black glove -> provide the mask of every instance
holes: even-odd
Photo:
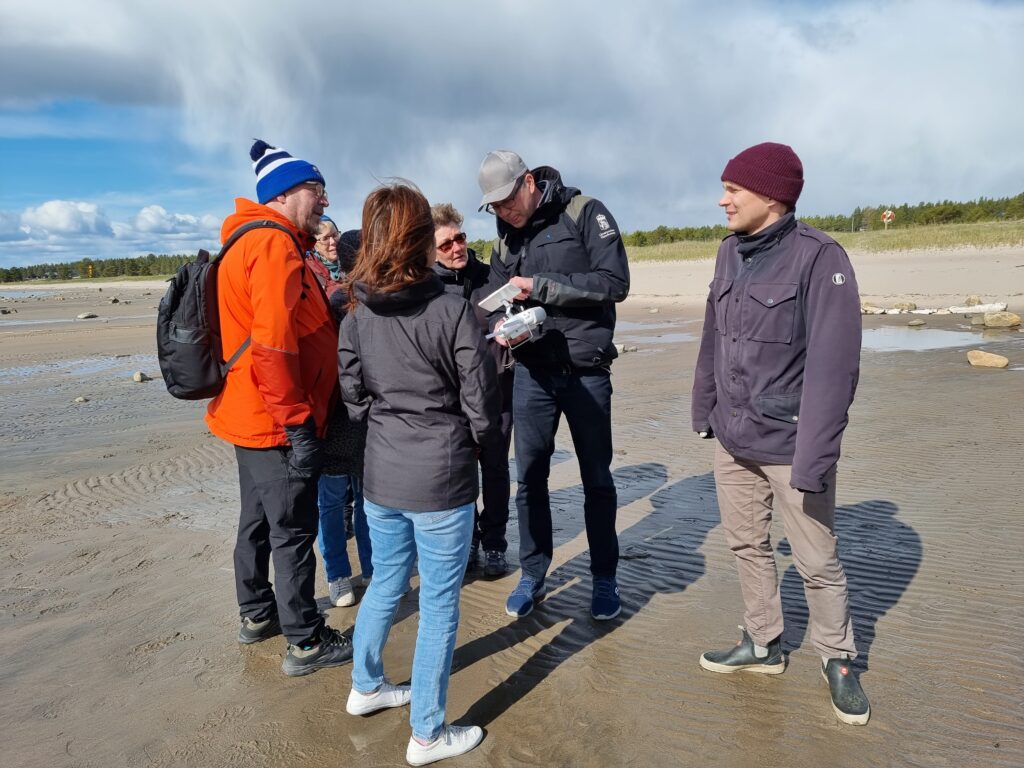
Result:
[[[301,477],[308,478],[316,474],[320,469],[323,463],[323,442],[316,434],[315,420],[311,417],[300,425],[286,426],[285,430],[292,448],[288,464],[295,474]]]

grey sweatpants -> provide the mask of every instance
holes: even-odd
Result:
[[[789,487],[791,466],[765,464],[732,456],[719,442],[716,447],[714,471],[722,523],[728,544],[735,555],[745,611],[744,620],[747,631],[756,644],[766,645],[783,633],[783,618],[779,578],[769,534],[773,511],[780,516],[792,550],[794,563],[803,581],[809,613],[810,640],[816,651],[824,657],[856,657],[845,572],[839,560],[834,529],[836,467],[825,478],[826,491],[815,494],[802,492]]]

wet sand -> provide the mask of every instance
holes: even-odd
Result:
[[[779,543],[790,666],[782,677],[710,675],[696,664],[701,651],[733,643],[743,616],[735,573],[718,521],[711,467],[712,445],[689,432],[689,393],[710,263],[634,266],[634,294],[621,310],[618,339],[638,348],[616,361],[613,377],[623,616],[605,624],[589,619],[590,586],[578,472],[567,428],[560,432],[551,481],[557,543],[548,596],[532,616],[514,623],[501,607],[517,576],[467,582],[448,705],[450,720],[484,725],[488,738],[453,766],[1018,766],[1024,763],[1020,638],[1024,633],[1024,485],[1019,423],[1024,399],[1024,332],[973,332],[962,316],[927,317],[927,331],[966,334],[976,345],[882,351],[867,348],[840,469],[838,526],[872,720],[862,729],[836,721],[806,633],[806,605],[784,541]],[[403,766],[409,714],[404,709],[356,719],[343,712],[351,676],[347,667],[292,680],[279,673],[284,640],[238,647],[231,556],[238,499],[233,455],[201,425],[202,405],[173,401],[159,382],[133,383],[135,369],[158,377],[151,324],[161,287],[107,285],[102,293],[76,286],[40,299],[0,300],[19,313],[0,317],[0,395],[3,399],[0,498],[0,627],[5,642],[0,703],[5,766]],[[946,306],[973,292],[1022,310],[1024,252],[1008,250],[973,260],[965,276],[950,253],[921,273],[919,256],[887,255],[855,262],[865,298],[913,297],[921,306]],[[408,679],[417,622],[415,589],[402,607],[385,656],[390,677]],[[866,346],[925,347],[903,316],[864,317]],[[974,370],[965,361],[974,346],[1010,357],[1010,370]],[[329,607],[321,571],[317,594],[333,625],[349,629],[358,609]],[[66,321],[88,308],[100,320]],[[509,538],[512,561],[517,548],[513,511]],[[105,303],[113,292],[132,305]]]

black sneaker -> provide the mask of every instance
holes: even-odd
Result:
[[[499,577],[504,575],[508,572],[509,568],[505,553],[497,550],[486,550],[484,553],[484,566],[483,571],[485,576],[490,577]]]
[[[822,675],[829,686],[833,712],[841,722],[853,725],[865,725],[870,717],[870,705],[855,673],[850,666],[848,658],[832,658],[822,665]]]
[[[281,628],[278,617],[274,616],[263,621],[255,622],[247,617],[242,617],[238,637],[238,642],[242,644],[253,644],[281,634]]]
[[[699,658],[701,667],[709,671],[721,673],[731,673],[739,671],[748,671],[766,674],[780,674],[784,672],[786,664],[785,658],[781,650],[781,638],[777,638],[769,643],[767,656],[762,658],[755,656],[753,640],[741,625],[742,638],[733,648],[717,651],[708,651]]]
[[[287,654],[282,664],[282,671],[289,676],[302,676],[323,668],[338,666],[351,662],[353,654],[352,640],[325,624],[320,631],[319,642],[300,646],[288,644]]]

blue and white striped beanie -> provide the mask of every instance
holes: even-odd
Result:
[[[283,149],[273,147],[261,140],[256,140],[249,152],[257,178],[257,195],[259,204],[264,204],[284,192],[303,182],[313,181],[326,185],[323,177],[317,167],[303,160],[295,158]]]

